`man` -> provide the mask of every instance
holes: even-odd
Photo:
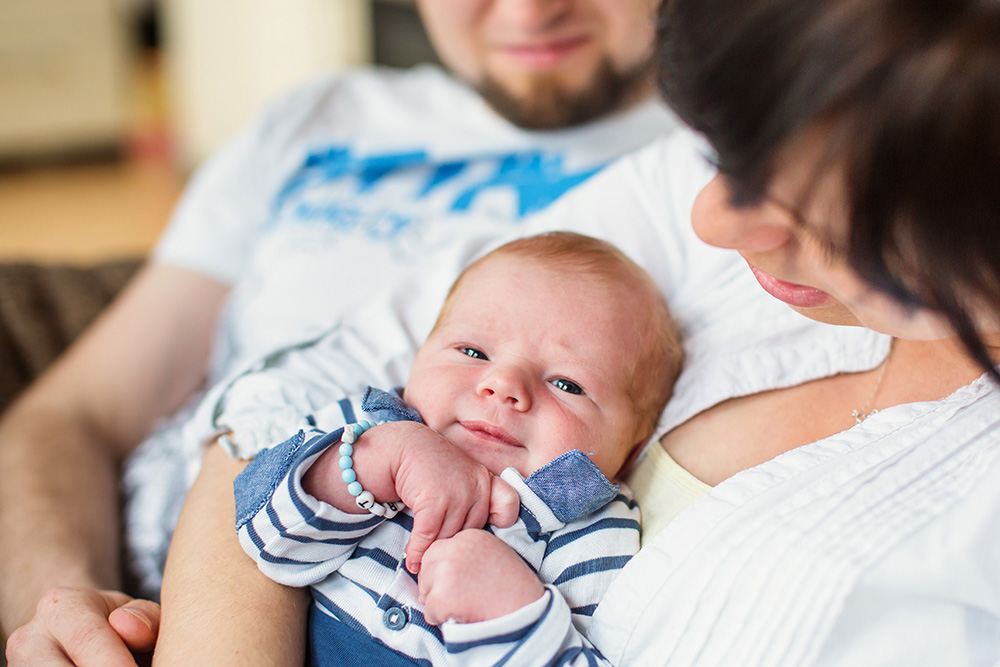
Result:
[[[8,647],[11,664],[118,664],[154,642],[160,612],[154,603],[120,594],[118,470],[145,438],[125,475],[131,506],[142,508],[126,521],[140,583],[156,588],[168,534],[198,455],[180,445],[179,428],[202,387],[274,347],[317,334],[420,257],[474,234],[493,237],[587,178],[614,157],[674,128],[673,116],[651,99],[653,88],[649,63],[656,0],[421,0],[418,5],[433,42],[458,79],[425,68],[409,73],[361,72],[314,83],[277,104],[202,169],[189,188],[151,262],[73,348],[15,404],[0,425],[0,535],[0,621],[6,634],[21,626]]]

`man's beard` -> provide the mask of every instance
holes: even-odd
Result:
[[[625,101],[633,98],[638,91],[649,83],[652,64],[648,61],[622,72],[616,71],[606,58],[599,65],[590,84],[581,91],[565,91],[556,76],[540,75],[532,79],[529,93],[521,96],[516,96],[502,86],[496,79],[489,75],[475,88],[496,112],[517,126],[531,130],[553,130],[582,124],[601,117],[621,107]]]

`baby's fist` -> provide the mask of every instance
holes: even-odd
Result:
[[[426,550],[418,582],[420,599],[425,605],[424,616],[431,623],[438,625],[447,620],[469,623],[490,620],[510,613],[541,598],[544,593],[544,587],[537,577],[510,547],[488,531],[470,528],[450,538],[436,541]]]

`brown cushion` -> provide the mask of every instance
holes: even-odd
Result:
[[[0,263],[0,412],[29,383],[41,373],[80,333],[111,300],[141,264],[141,260],[125,260],[85,267],[23,263]]]

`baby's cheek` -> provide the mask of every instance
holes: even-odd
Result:
[[[625,424],[611,430],[615,432],[603,434],[604,438],[594,438],[591,442],[595,443],[590,450],[594,452],[590,458],[602,471],[609,480],[613,480],[625,464],[636,453],[639,436],[635,432],[634,424]]]
[[[442,422],[441,412],[437,407],[436,402],[428,399],[428,392],[419,384],[408,384],[403,393],[403,400],[420,414],[424,424],[436,431],[440,432],[445,425]]]

